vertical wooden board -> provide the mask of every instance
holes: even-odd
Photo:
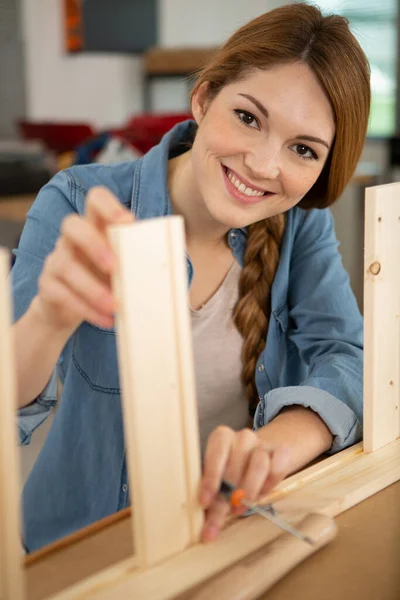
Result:
[[[371,187],[366,190],[365,223],[364,317],[364,451],[369,452],[374,451],[398,438],[400,434],[400,412],[399,408],[400,378],[400,273],[399,265],[400,255],[400,183]]]
[[[0,600],[22,600],[25,596],[22,563],[22,551],[20,542],[19,483],[19,469],[16,430],[16,375],[14,361],[14,352],[11,329],[11,304],[8,278],[10,261],[8,252],[0,247],[0,396],[1,408],[0,431]]]
[[[182,408],[183,399],[189,406],[194,398],[182,398],[182,373],[190,372],[191,353],[179,352],[179,331],[185,331],[187,326],[177,309],[175,276],[180,277],[172,267],[173,257],[183,262],[185,254],[182,220],[179,216],[138,222],[127,226],[110,229],[110,236],[119,261],[118,273],[114,283],[119,305],[117,313],[118,343],[124,413],[124,425],[134,518],[132,519],[135,550],[140,566],[148,567],[184,549],[192,542],[191,526],[194,500],[188,496],[187,481],[185,440],[183,435]],[[172,236],[169,230],[170,224],[178,219],[181,231],[176,228]],[[195,457],[191,454],[191,466],[200,461],[200,454]],[[192,422],[191,434],[198,434]],[[186,411],[191,415],[195,408]]]
[[[179,366],[181,410],[187,496],[191,543],[195,543],[199,541],[204,519],[204,514],[198,502],[199,484],[201,478],[200,443],[194,367],[193,344],[190,319],[188,307],[188,282],[187,268],[184,258],[183,224],[181,220],[169,218],[168,223],[169,241],[172,270],[171,274],[173,278],[172,286],[175,296],[175,309],[178,316],[175,320],[178,357]],[[179,243],[174,242],[179,239]]]

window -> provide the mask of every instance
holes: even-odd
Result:
[[[389,137],[394,134],[396,126],[396,87],[397,65],[397,36],[398,0],[326,0],[316,0],[315,4],[319,6],[323,12],[330,12],[343,15],[349,20],[351,29],[368,57],[371,67],[372,105],[368,132],[369,136]]]

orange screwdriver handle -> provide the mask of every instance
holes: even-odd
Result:
[[[243,489],[236,489],[231,495],[230,500],[230,504],[232,508],[238,508],[243,507],[243,501],[245,498],[245,493]]]
[[[226,481],[222,481],[219,492],[230,504],[232,508],[239,508],[243,506],[243,501],[245,498],[245,493],[243,489],[236,488],[234,485]]]

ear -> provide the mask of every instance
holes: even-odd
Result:
[[[198,88],[193,95],[192,99],[191,108],[194,119],[198,125],[199,125],[205,114],[209,103],[208,90],[209,85],[208,82],[203,82]]]

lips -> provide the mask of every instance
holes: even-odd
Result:
[[[224,167],[226,173],[229,179],[237,189],[242,192],[249,196],[260,196],[268,192],[264,189],[259,187],[252,184],[252,183],[240,176],[234,171],[228,167]]]
[[[274,195],[273,193],[252,185],[251,183],[238,176],[235,172],[223,165],[221,165],[223,173],[224,180],[227,190],[231,197],[240,202],[241,204],[250,205],[258,204],[263,201],[268,197]]]

